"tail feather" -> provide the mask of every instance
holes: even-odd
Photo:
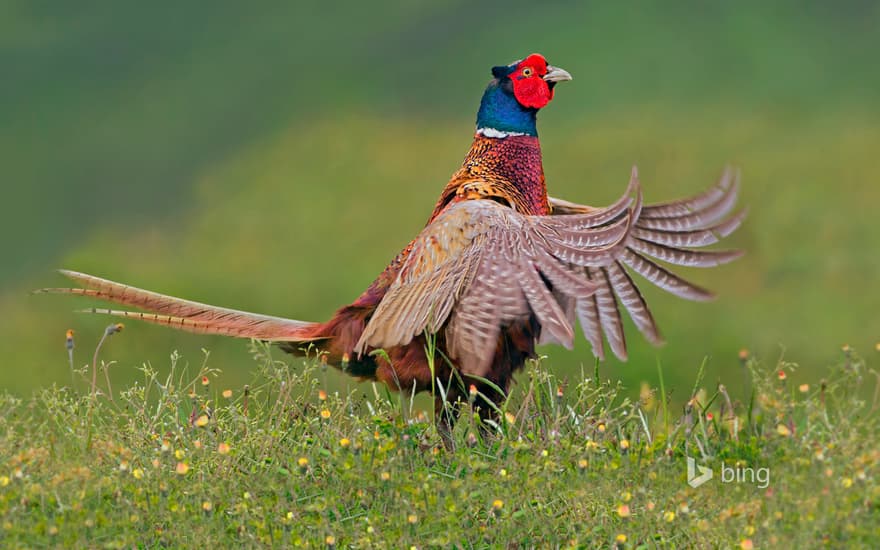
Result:
[[[66,270],[59,270],[62,274],[87,288],[48,288],[34,291],[38,293],[58,293],[85,296],[136,308],[144,311],[131,311],[102,308],[91,308],[80,311],[137,319],[190,332],[285,342],[306,342],[325,338],[316,332],[319,324],[219,307],[165,295],[82,273]]]

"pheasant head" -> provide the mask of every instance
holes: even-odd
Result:
[[[571,75],[563,69],[549,65],[542,55],[536,53],[507,65],[493,67],[492,72],[493,78],[483,95],[477,117],[477,128],[479,133],[492,137],[499,134],[537,136],[536,115],[538,110],[546,106],[552,99],[556,83],[572,79]]]

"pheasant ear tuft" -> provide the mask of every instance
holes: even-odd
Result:
[[[508,76],[514,70],[515,66],[494,66],[492,69],[492,76],[500,80]]]

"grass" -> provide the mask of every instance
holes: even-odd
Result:
[[[638,400],[627,399],[621,385],[586,372],[577,382],[558,379],[538,360],[519,380],[495,434],[483,441],[476,417],[466,413],[454,431],[455,450],[445,449],[428,413],[421,412],[419,401],[364,383],[346,394],[324,391],[322,363],[313,356],[293,365],[275,359],[270,348],[255,343],[251,348],[257,368],[251,383],[229,390],[206,352],[199,367],[189,367],[175,352],[166,376],[147,364],[141,368],[142,380],[108,399],[107,390],[89,391],[90,366],[78,371],[78,388],[44,388],[25,401],[7,394],[0,398],[0,542],[5,547],[156,547],[197,545],[347,547],[515,546],[652,548],[657,547],[875,547],[880,542],[877,395],[863,396],[862,388],[877,385],[877,374],[850,348],[819,384],[810,387],[792,382],[798,366],[782,361],[770,367],[744,357],[740,367],[750,389],[745,395],[731,396],[724,385],[707,385],[701,368],[687,402],[680,409],[662,392],[643,386]],[[693,489],[686,480],[686,455],[716,472],[713,480]]]

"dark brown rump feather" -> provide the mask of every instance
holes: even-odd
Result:
[[[368,379],[375,379],[377,365],[374,357],[367,354],[359,356],[352,351],[375,307],[348,305],[339,309],[328,322],[319,324],[314,331],[315,338],[321,338],[313,343],[283,342],[278,346],[284,351],[299,357],[308,354],[310,349],[316,349],[322,355],[322,359],[332,366],[339,368],[351,376]]]
[[[497,404],[506,397],[514,373],[523,368],[527,359],[535,357],[535,340],[541,328],[534,316],[527,322],[519,323],[503,328],[494,346],[495,351],[490,369],[482,379],[454,373],[448,356],[443,330],[436,334],[433,370],[434,382],[432,387],[432,371],[426,355],[427,345],[424,335],[416,336],[409,344],[393,347],[375,356],[375,379],[386,383],[390,388],[400,391],[429,391],[441,384],[450,401],[465,397],[471,384],[475,385],[480,393],[489,397]],[[499,393],[492,385],[497,387],[504,393]]]

